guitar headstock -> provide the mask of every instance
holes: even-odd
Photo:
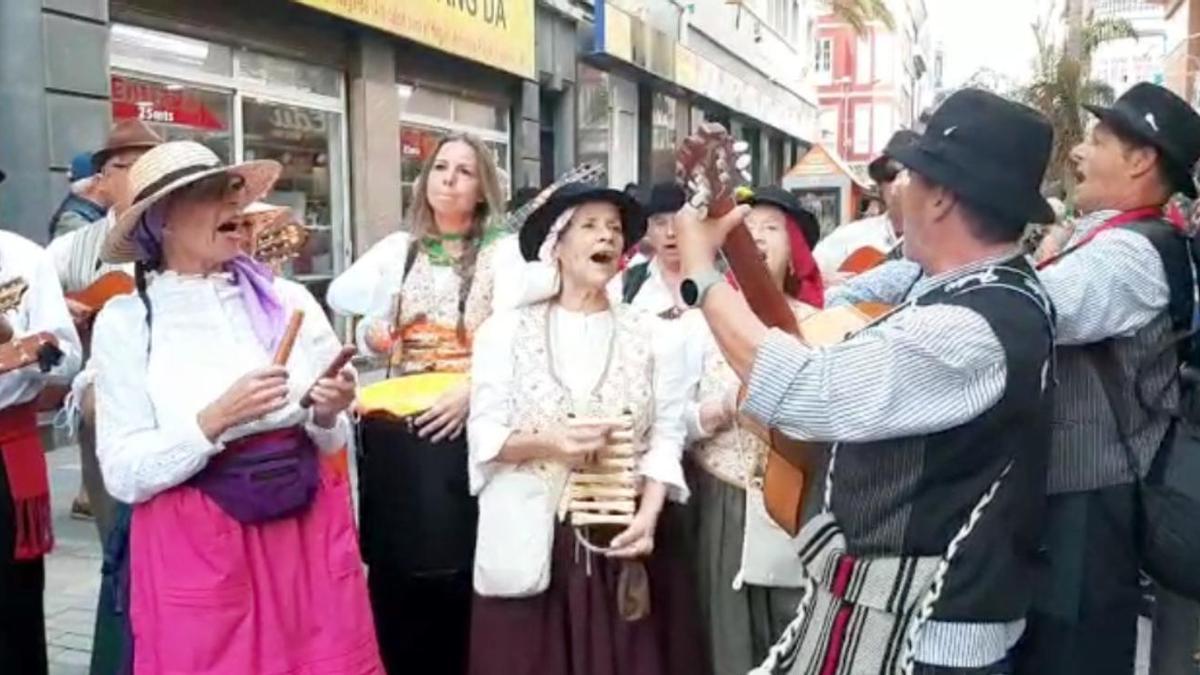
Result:
[[[272,267],[276,267],[298,256],[308,242],[310,235],[309,229],[298,223],[285,220],[276,225],[264,229],[257,237],[254,257],[260,262]]]
[[[721,125],[713,123],[704,123],[695,133],[684,140],[676,154],[676,177],[688,193],[690,202],[697,207],[706,207],[710,216],[719,217],[727,213],[736,206],[736,192],[738,188],[750,182],[751,178],[747,171],[751,160],[746,143],[738,141]]]
[[[0,284],[0,313],[4,313],[16,309],[20,304],[24,295],[28,289],[28,284],[26,280],[20,277],[17,277]]]

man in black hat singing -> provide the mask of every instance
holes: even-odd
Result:
[[[710,268],[712,231],[722,237],[744,214],[739,210],[707,226],[685,207],[679,226],[686,275],[683,293],[702,310],[730,363],[749,386],[743,412],[793,438],[838,441],[831,456],[826,511],[806,524],[800,536],[810,598],[763,665],[762,672],[894,673],[991,675],[1005,672],[1003,662],[1024,628],[1049,445],[1049,395],[1053,326],[1052,309],[1018,244],[1027,223],[1051,221],[1053,213],[1038,191],[1050,153],[1052,130],[1045,118],[1032,109],[978,90],[964,90],[949,97],[932,117],[925,133],[894,154],[906,170],[901,174],[906,256],[920,265],[926,276],[907,290],[900,309],[838,345],[818,350],[757,320],[742,297]]]
[[[1175,375],[1179,366],[1173,350],[1162,348],[1172,330],[1168,277],[1162,257],[1149,237],[1172,232],[1162,209],[1174,192],[1197,196],[1191,170],[1200,154],[1200,117],[1181,99],[1162,87],[1139,83],[1108,108],[1088,107],[1098,121],[1071,155],[1079,180],[1075,203],[1088,217],[1061,255],[1045,263],[1040,274],[1058,312],[1058,385],[1054,410],[1054,436],[1048,478],[1049,499],[1046,523],[1046,565],[1018,662],[1019,672],[1032,674],[1130,674],[1135,658],[1137,616],[1140,602],[1133,459],[1144,474],[1167,433],[1169,418],[1161,409],[1174,407],[1179,395]],[[1153,410],[1134,391],[1149,392]],[[1114,396],[1106,394],[1105,379]]]

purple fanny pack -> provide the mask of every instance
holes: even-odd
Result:
[[[244,437],[231,442],[198,474],[188,482],[214,501],[230,516],[244,524],[258,524],[302,513],[313,502],[319,482],[319,462],[316,448],[302,427],[291,427]]]

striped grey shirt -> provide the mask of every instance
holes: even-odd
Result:
[[[907,306],[884,322],[863,331],[852,339],[831,347],[812,348],[778,330],[771,330],[755,356],[743,412],[795,438],[820,440],[867,441],[932,434],[964,424],[990,409],[1003,395],[1007,379],[1006,355],[1000,342],[982,315],[958,305]],[[1004,623],[929,622],[915,653],[918,662],[947,667],[981,667],[1001,660],[1023,631],[1024,621]],[[921,270],[908,260],[883,265],[870,275],[879,284],[859,286],[892,296],[872,299],[897,301],[896,290],[903,286],[909,299],[1013,257],[1014,251],[937,276],[915,280]]]
[[[1169,303],[1169,289],[1161,258],[1148,237],[1125,229],[1115,228],[1099,233],[1094,239],[1070,254],[1040,270],[1039,276],[1057,311],[1057,343],[1064,345],[1090,344],[1112,337],[1126,337],[1146,326],[1165,311]],[[1072,237],[1073,246],[1118,212],[1102,211],[1080,220]]]
[[[1126,337],[1147,325],[1168,308],[1169,290],[1160,256],[1147,238],[1137,233],[1118,228],[1100,233],[1086,245],[1039,271],[1039,277],[1057,312],[1056,343],[1066,345],[1090,344],[1112,337]],[[827,292],[827,307],[871,301],[898,304],[922,274],[919,265],[909,260],[890,261]],[[1108,210],[1087,215],[1078,220],[1068,247],[1076,245],[1086,236],[1120,212]]]

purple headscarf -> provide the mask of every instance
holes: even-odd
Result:
[[[269,267],[244,254],[240,254],[223,265],[223,270],[232,275],[234,282],[238,287],[253,330],[260,343],[269,352],[274,351],[286,328],[286,314],[285,309],[273,285],[274,274]],[[140,218],[132,234],[132,238],[141,251],[143,260],[162,261],[162,241],[167,208],[163,200],[148,208]]]

